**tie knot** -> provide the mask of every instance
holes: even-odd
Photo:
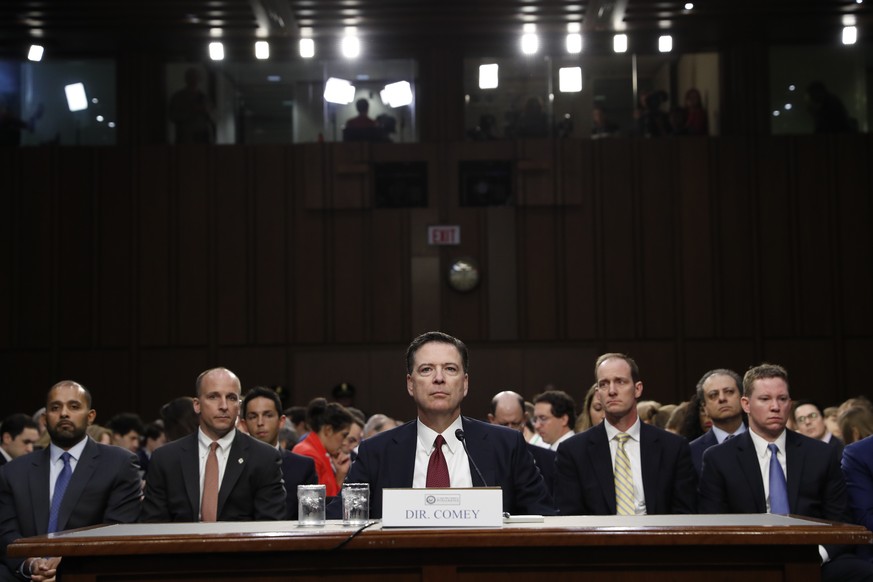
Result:
[[[437,449],[441,449],[442,445],[446,443],[445,439],[444,439],[443,435],[439,434],[438,434],[434,441],[434,448]]]
[[[71,457],[71,454],[68,452],[64,452],[60,457],[64,464],[65,465],[69,465]]]
[[[619,445],[623,445],[630,439],[630,435],[627,433],[618,433],[615,437]]]
[[[216,441],[212,441],[210,445],[210,451],[211,453],[215,453],[219,445],[220,444]]]
[[[769,445],[768,443],[768,448],[770,451],[772,456],[776,456],[778,452],[778,448],[776,444],[774,443],[770,443]]]

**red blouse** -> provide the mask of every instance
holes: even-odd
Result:
[[[308,436],[302,441],[295,445],[291,452],[312,458],[314,460],[319,484],[324,484],[326,487],[326,496],[330,497],[339,495],[339,489],[329,455],[315,432],[310,432]]]

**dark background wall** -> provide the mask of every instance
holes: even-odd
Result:
[[[206,367],[225,365],[239,373],[245,387],[284,384],[291,403],[304,403],[343,380],[356,384],[362,409],[411,419],[413,411],[405,390],[403,352],[412,336],[438,328],[464,339],[471,347],[471,392],[464,412],[482,417],[492,393],[510,387],[530,396],[551,383],[581,399],[591,380],[593,359],[606,349],[630,352],[640,363],[647,396],[667,403],[687,398],[701,373],[713,367],[745,368],[766,359],[789,367],[794,396],[813,396],[828,404],[865,391],[873,321],[873,236],[870,232],[873,142],[867,134],[842,137],[736,138],[473,143],[185,147],[39,148],[0,150],[0,382],[4,393],[2,414],[37,409],[51,383],[68,377],[90,386],[100,418],[128,409],[152,419],[163,402],[193,390],[194,377]],[[501,207],[459,207],[458,161],[471,159],[512,159],[516,203]],[[428,208],[373,208],[372,163],[405,160],[428,162]],[[469,295],[450,290],[444,276],[451,259],[471,255],[480,263],[484,282]],[[430,224],[460,224],[463,244],[456,247],[428,247],[425,232]]]

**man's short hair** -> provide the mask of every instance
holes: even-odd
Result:
[[[222,371],[227,373],[232,376],[236,379],[237,383],[239,383],[239,379],[232,371],[227,368],[218,366],[214,368],[208,369],[199,374],[195,382],[195,397],[199,398],[202,385],[204,378],[214,372],[218,371]]]
[[[293,406],[286,409],[284,413],[289,420],[295,425],[306,421],[306,407],[300,406]]]
[[[381,432],[389,422],[393,425],[394,420],[384,414],[378,413],[372,415],[365,424],[363,429],[362,438],[366,439],[374,434]]]
[[[600,365],[606,360],[614,358],[624,360],[629,365],[631,372],[631,378],[634,384],[640,381],[640,376],[639,369],[636,362],[628,355],[621,353],[607,353],[598,357],[595,363],[594,372],[594,379],[597,383],[597,372]]]
[[[491,415],[496,415],[497,405],[499,400],[499,396],[508,391],[501,391],[493,397],[490,403],[490,411]],[[523,397],[519,395],[517,399],[519,407],[524,415],[525,409],[525,402]]]
[[[731,377],[734,381],[738,391],[742,390],[743,381],[737,372],[729,369],[716,369],[705,372],[696,385],[696,390],[698,397],[701,402],[705,402],[705,397],[703,385],[710,377],[717,375],[725,375]]]
[[[93,406],[92,396],[88,388],[81,383],[69,380],[65,380],[57,383],[50,388],[46,395],[46,399],[48,399],[48,395],[56,388],[63,386],[72,386],[81,389],[84,393],[86,408],[90,410]],[[47,410],[43,407],[43,413]]]
[[[781,366],[775,364],[763,363],[759,365],[749,368],[743,376],[743,395],[748,398],[752,395],[754,382],[757,380],[773,378],[780,378],[789,386],[788,374],[787,370]]]
[[[415,355],[418,350],[425,344],[432,342],[443,343],[453,345],[459,352],[461,356],[463,369],[464,373],[468,373],[469,362],[468,351],[464,343],[460,340],[454,337],[439,331],[431,331],[420,335],[411,342],[406,352],[406,362],[407,374],[412,374]]]
[[[39,425],[29,415],[21,413],[17,413],[9,416],[3,420],[0,426],[0,439],[2,435],[9,434],[12,439],[16,438],[27,428],[39,430]]]
[[[138,435],[142,436],[144,432],[143,424],[139,416],[133,413],[119,413],[110,419],[106,425],[113,433],[121,435],[126,435],[134,430]]]
[[[363,412],[359,409],[351,406],[347,406],[346,409],[353,417],[353,422],[359,426],[363,429],[366,423],[366,418]]]
[[[824,410],[817,401],[810,399],[800,399],[802,400],[795,401],[792,406],[792,415],[796,421],[797,420],[796,413],[797,409],[802,406],[807,405],[811,405],[815,407],[824,421]]]
[[[256,398],[265,398],[272,401],[274,404],[277,415],[282,416],[282,410],[281,399],[277,393],[273,390],[262,386],[256,386],[250,390],[243,399],[241,406],[241,415],[244,419],[247,414],[247,409],[249,402]]]
[[[576,418],[575,402],[571,396],[565,392],[560,390],[549,390],[538,395],[533,399],[534,404],[545,402],[551,404],[551,411],[553,416],[560,418],[566,415],[568,418],[568,428],[574,430]]]
[[[161,436],[166,434],[163,421],[159,419],[145,425],[142,435],[144,440],[158,440]]]

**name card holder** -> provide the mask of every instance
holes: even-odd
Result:
[[[382,527],[476,528],[503,527],[503,502],[502,489],[498,487],[480,488],[415,489],[409,488],[383,490],[383,504]]]

